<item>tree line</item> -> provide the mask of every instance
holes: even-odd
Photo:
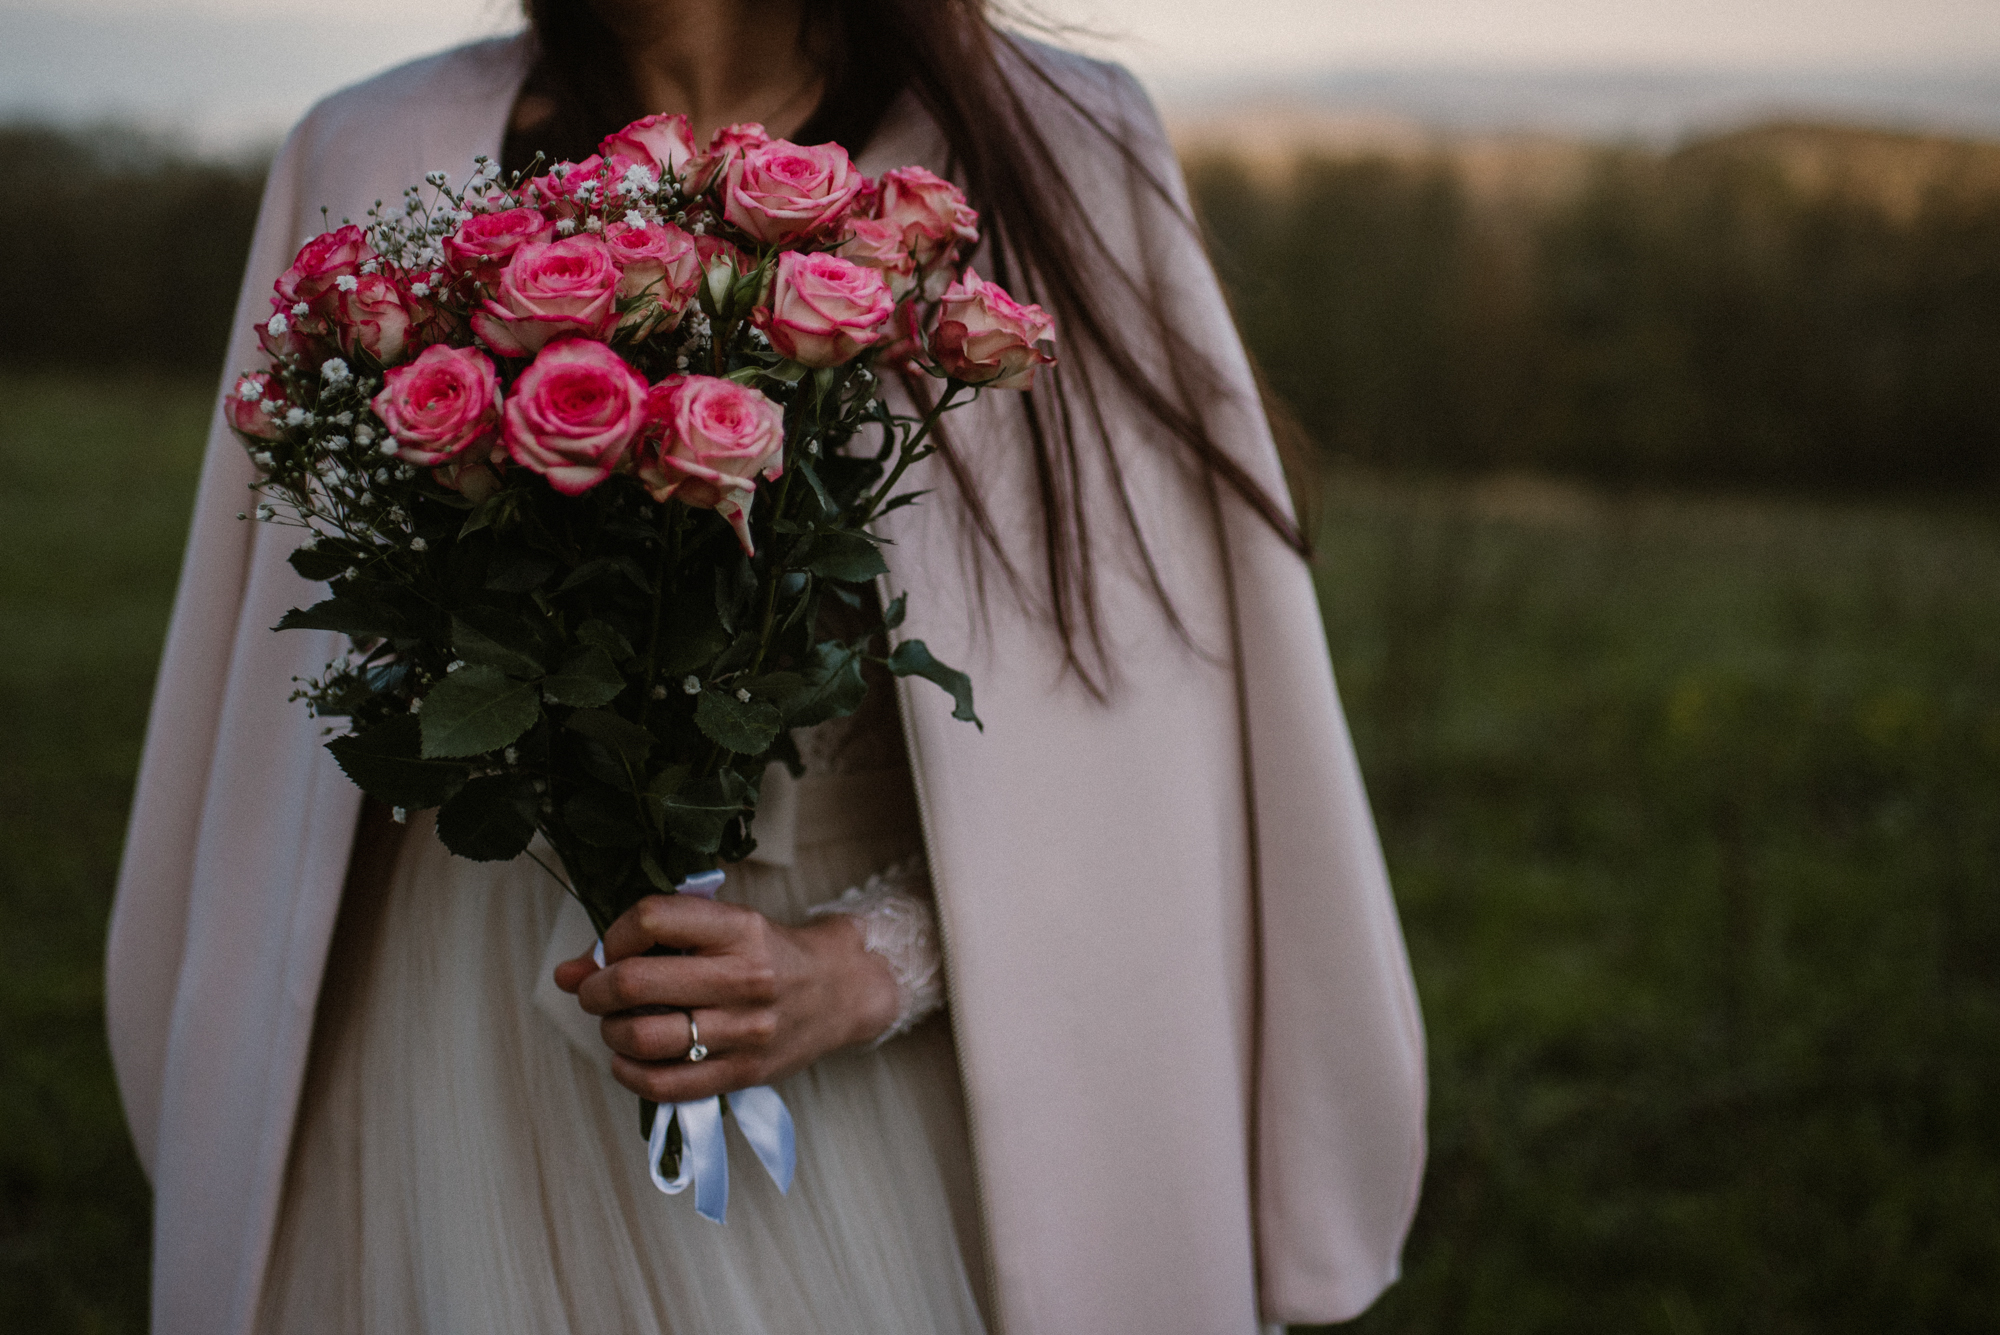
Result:
[[[1916,158],[1859,131],[1845,171],[1840,131],[1814,137],[1818,179],[1801,179],[1794,136],[1736,135],[1669,152],[1609,148],[1587,154],[1573,184],[1500,193],[1480,186],[1451,153],[1304,158],[1277,174],[1225,156],[1189,161],[1190,189],[1252,352],[1310,439],[1329,456],[1399,469],[1558,471],[1613,482],[1967,491],[2000,486],[2000,173],[1964,170],[1999,155],[1954,159],[1922,180],[1889,169]],[[135,133],[0,126],[0,173],[17,183],[14,207],[0,213],[0,366],[217,376],[261,187],[262,165],[204,161]]]

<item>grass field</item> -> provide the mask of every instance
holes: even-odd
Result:
[[[1452,486],[1340,474],[1328,479],[1321,532],[1329,631],[1408,926],[1432,1039],[1433,1165],[1403,1281],[1357,1328],[1369,1332],[1941,1332],[1994,1330],[2000,1289],[2000,628],[2000,524],[1990,512],[1592,493],[1524,480]],[[146,1191],[122,1133],[101,1036],[99,961],[108,890],[206,412],[207,386],[0,377],[0,1012],[0,1330],[135,1332],[143,1328]]]

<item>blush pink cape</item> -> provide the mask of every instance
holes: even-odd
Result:
[[[1423,1170],[1425,1083],[1422,1025],[1378,843],[1338,701],[1308,568],[1238,502],[1212,498],[1138,413],[1114,406],[1109,418],[1124,482],[1196,647],[1174,636],[1120,547],[1113,478],[1103,465],[1086,470],[1118,683],[1107,705],[1067,678],[1043,620],[993,581],[979,613],[959,509],[943,492],[894,516],[888,588],[910,593],[909,632],[973,674],[986,731],[950,720],[944,694],[920,682],[902,700],[944,933],[999,1327],[1007,1335],[1199,1335],[1355,1315],[1394,1279]],[[334,635],[270,630],[285,610],[321,596],[285,564],[295,533],[234,518],[250,507],[251,466],[217,415],[155,696],[108,945],[108,1025],[127,1119],[156,1189],[154,1330],[162,1335],[243,1335],[257,1311],[321,979],[361,797],[321,749],[320,727],[286,694],[339,652]],[[493,155],[527,58],[519,38],[477,44],[405,67],[327,100],[291,133],[269,176],[227,367],[250,368],[271,282],[330,211],[355,218],[435,168],[462,178],[476,153]],[[1279,465],[1231,321],[1199,244],[1147,176],[1181,204],[1181,180],[1151,105],[1119,69],[1031,46],[1016,71],[1100,231],[1137,281],[1215,354],[1230,382],[1204,405],[1219,436],[1263,485],[1282,495]],[[1035,491],[1017,400],[991,393],[951,424],[1033,589],[1039,546],[1027,500]],[[936,127],[906,99],[865,154],[864,170],[946,162]],[[1132,150],[1113,151],[1051,87],[1060,87]]]

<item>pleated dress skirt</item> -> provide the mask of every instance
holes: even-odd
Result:
[[[589,922],[534,860],[479,865],[447,854],[426,818],[413,817],[382,885],[349,887],[329,962],[261,1307],[261,1331],[420,1335],[981,1335],[986,1330],[983,1249],[955,1052],[943,1014],[887,1044],[835,1053],[778,1085],[797,1124],[798,1168],[789,1196],[781,1195],[731,1124],[727,1224],[697,1217],[692,1190],[671,1198],[654,1190],[646,1171],[635,1096],[612,1080],[596,1023],[547,980],[554,963],[590,948]],[[786,921],[922,851],[913,793],[897,747],[875,748],[884,767],[821,766],[799,782],[791,865],[738,864],[720,895]]]

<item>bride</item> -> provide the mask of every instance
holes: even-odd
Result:
[[[889,593],[910,592],[910,629],[977,681],[983,734],[950,720],[943,698],[877,682],[862,713],[801,735],[805,778],[769,781],[756,858],[731,868],[718,901],[655,897],[613,925],[598,967],[588,924],[530,860],[498,866],[453,860],[420,817],[401,827],[347,784],[287,690],[339,652],[337,637],[268,629],[315,593],[286,566],[284,534],[234,520],[252,470],[220,422],[212,438],[153,709],[108,948],[108,1013],[123,1102],[156,1191],[153,1328],[164,1335],[253,1332],[1210,1333],[1353,1317],[1394,1279],[1424,1161],[1422,1028],[1379,851],[1331,677],[1309,572],[1261,406],[1156,116],[1127,73],[997,30],[980,0],[529,0],[530,32],[420,60],[325,100],[293,131],[270,171],[229,366],[248,366],[271,282],[329,212],[356,217],[430,170],[588,156],[603,135],[648,112],[689,115],[698,137],[746,120],[801,142],[838,141],[871,173],[915,162],[961,182],[983,219],[978,269],[1055,314],[1064,363],[1029,396],[990,396],[954,417],[923,502],[886,518]],[[650,1188],[631,1095],[674,1100],[776,1082],[797,1120],[798,1179],[782,1197],[735,1135],[729,1222],[719,1227]]]

